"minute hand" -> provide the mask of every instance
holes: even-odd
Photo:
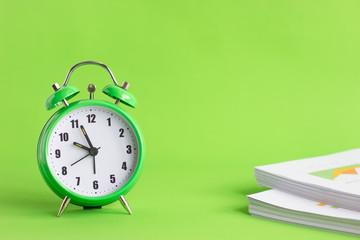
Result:
[[[87,142],[88,142],[90,148],[93,148],[93,146],[89,138],[87,133],[84,128],[83,125],[80,125],[80,127],[85,137]]]

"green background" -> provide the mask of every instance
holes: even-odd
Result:
[[[118,238],[125,239],[262,239],[330,239],[350,239],[355,237],[255,218],[248,215],[246,195],[265,189],[258,186],[253,173],[254,166],[331,153],[358,147],[360,143],[360,90],[359,45],[360,3],[356,1],[303,0],[299,1],[232,1],[228,0],[208,1],[92,1],[0,1],[0,97],[1,103],[0,238],[55,239],[77,238],[94,239]],[[135,215],[129,217],[117,202],[98,210],[83,211],[80,207],[70,205],[61,218],[55,217],[61,201],[45,184],[38,169],[36,157],[36,144],[42,127],[55,111],[46,112],[44,104],[46,99],[52,92],[51,84],[55,82],[61,84],[71,66],[83,60],[102,61],[110,67],[119,81],[128,80],[131,84],[129,91],[138,98],[138,109],[127,108],[141,126],[147,145],[147,157],[142,175],[136,186],[126,197]],[[111,81],[104,69],[85,65],[74,73],[70,83],[83,91],[74,100],[89,98],[85,88],[90,82],[97,85],[96,99],[110,99],[100,92]]]

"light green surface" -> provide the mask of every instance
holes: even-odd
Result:
[[[360,31],[360,3],[356,1],[225,1],[88,1],[10,1],[0,1],[0,60],[1,102],[0,235],[2,239],[65,239],[69,238],[98,239],[287,239],[358,239],[350,236],[254,218],[248,215],[246,195],[260,191],[253,174],[254,166],[332,153],[360,146]],[[55,216],[61,201],[46,185],[39,172],[36,160],[36,145],[41,129],[54,111],[47,112],[44,106],[45,100],[52,92],[51,83],[62,83],[72,64],[85,60],[102,61],[109,66],[119,81],[128,80],[131,84],[129,90],[138,100],[137,109],[127,109],[140,125],[147,145],[147,157],[142,176],[135,187],[126,197],[135,215],[129,217],[117,202],[100,210],[85,211],[71,205],[60,219]],[[74,73],[70,82],[82,91],[72,101],[89,97],[85,87],[91,82],[97,85],[96,98],[113,100],[101,93],[102,88],[111,82],[107,73],[99,67],[85,66]]]

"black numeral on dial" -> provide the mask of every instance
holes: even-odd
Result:
[[[116,175],[112,174],[110,176],[110,181],[111,183],[115,183],[116,179],[115,180],[115,176]]]
[[[128,145],[126,146],[127,150],[126,152],[129,154],[133,153],[132,152],[131,145]]]
[[[77,120],[72,120],[70,121],[72,125],[72,128],[79,128],[79,121]]]
[[[62,175],[67,175],[67,167],[63,166],[62,169]]]
[[[60,158],[61,156],[61,151],[58,149],[56,149],[55,152],[55,156],[56,158]]]
[[[119,129],[120,134],[119,137],[124,137],[124,129],[122,128]]]
[[[111,126],[111,118],[107,118],[108,124],[108,126]]]
[[[96,115],[94,114],[90,114],[86,116],[88,119],[88,123],[96,123],[95,119],[96,117]]]
[[[60,141],[65,141],[65,142],[69,140],[69,135],[66,131],[65,133],[61,133],[59,134],[60,138]]]
[[[98,181],[96,180],[94,181],[93,182],[93,187],[94,189],[98,189],[99,188]]]
[[[76,177],[77,182],[77,186],[79,186],[80,182],[80,177]]]
[[[126,162],[123,162],[122,165],[122,169],[127,170],[127,167]]]

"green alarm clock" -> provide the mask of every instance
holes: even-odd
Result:
[[[135,184],[139,177],[143,167],[145,151],[143,137],[138,125],[126,110],[117,104],[121,103],[134,108],[137,102],[135,97],[128,92],[129,83],[125,82],[120,86],[109,68],[103,63],[92,61],[84,61],[73,66],[68,73],[64,83],[61,88],[57,83],[51,85],[55,91],[46,101],[47,111],[63,105],[48,121],[41,132],[38,143],[37,154],[40,171],[47,184],[63,201],[58,213],[60,217],[69,203],[81,206],[85,209],[100,208],[104,205],[119,200],[128,213],[133,214],[124,196]],[[112,78],[113,84],[105,86],[103,93],[115,99],[115,103],[102,100],[94,100],[95,85],[91,84],[87,87],[90,94],[89,99],[68,103],[70,99],[79,93],[79,89],[68,84],[72,72],[78,67],[87,64],[97,65],[106,69]]]

